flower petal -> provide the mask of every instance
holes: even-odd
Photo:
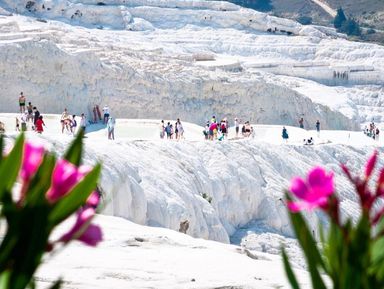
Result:
[[[53,203],[55,202],[69,192],[76,184],[80,182],[83,177],[90,171],[89,167],[85,166],[77,167],[73,164],[66,160],[62,159],[57,161],[56,165],[53,171],[51,188],[47,192],[46,196],[49,202]]]
[[[326,170],[321,167],[316,167],[312,169],[311,169],[308,174],[308,184],[310,187],[317,186],[321,186],[323,182],[326,177]]]
[[[35,174],[43,159],[45,148],[44,150],[44,146],[41,142],[33,141],[27,141],[24,145],[22,165],[21,167],[20,176],[23,181],[27,181],[28,180]]]
[[[304,180],[298,177],[295,178],[291,180],[290,191],[297,197],[301,199],[305,198],[308,192],[308,188]]]
[[[100,227],[93,224],[90,224],[84,232],[78,239],[80,241],[90,246],[96,246],[101,240],[102,242],[102,232]]]
[[[77,212],[77,216],[76,221],[73,227],[66,233],[60,238],[60,241],[66,243],[80,236],[79,233],[81,233],[80,230],[82,230],[85,225],[91,221],[95,214],[95,209],[91,208],[84,209],[86,210],[81,209]]]
[[[376,163],[377,162],[377,158],[378,154],[377,150],[375,150],[372,155],[367,162],[365,168],[365,177],[368,178],[370,177],[372,173]]]
[[[89,207],[97,208],[98,205],[100,200],[100,196],[98,192],[97,191],[93,191],[95,192],[92,192],[90,196],[88,198],[86,202],[86,205],[91,206]]]

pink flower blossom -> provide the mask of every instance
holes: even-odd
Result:
[[[311,210],[318,207],[325,207],[328,201],[329,196],[331,196],[334,191],[333,174],[332,172],[327,175],[325,170],[320,167],[314,167],[308,174],[307,180],[304,180],[298,177],[294,178],[291,182],[290,191],[300,200],[296,201],[289,201],[288,206],[289,210],[293,212],[297,212],[303,210]]]
[[[43,159],[45,149],[44,148],[43,144],[35,141],[27,141],[24,145],[23,156],[20,174],[21,179],[25,182],[27,181],[35,174]]]
[[[382,170],[380,171],[377,183],[377,187],[376,194],[377,197],[381,197],[384,196],[384,169],[380,169]]]
[[[371,175],[375,166],[375,165],[377,161],[378,152],[375,150],[370,158],[367,162],[365,168],[365,177],[368,179]]]
[[[79,168],[74,165],[66,160],[62,159],[57,162],[53,171],[52,176],[52,181],[51,186],[46,195],[49,202],[53,203],[68,193],[90,170],[90,168],[86,166],[80,166]]]
[[[91,195],[88,198],[86,202],[86,206],[87,205],[93,208],[97,208],[98,205],[100,200],[100,196],[98,192],[97,191],[93,191]]]
[[[65,234],[60,238],[61,242],[67,243],[75,239],[80,241],[90,246],[96,246],[102,239],[102,232],[100,227],[90,223],[95,214],[95,210],[92,208],[88,208],[86,209],[80,209],[77,213],[77,218],[75,223],[73,227]]]

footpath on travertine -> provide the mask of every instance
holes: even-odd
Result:
[[[260,142],[265,142],[278,145],[282,144],[299,145],[303,145],[303,140],[312,137],[315,141],[315,145],[326,144],[368,145],[384,145],[384,139],[374,140],[365,136],[361,131],[323,130],[318,135],[315,129],[315,123],[312,127],[306,126],[307,129],[301,129],[297,127],[287,126],[289,137],[288,143],[284,142],[281,136],[283,125],[274,125],[252,124],[254,131],[253,137],[247,138],[242,137],[241,133],[236,137],[235,130],[230,120],[230,126],[227,140],[234,141],[238,141],[250,139]],[[160,137],[160,119],[116,119],[115,134],[116,141],[161,141]],[[44,114],[45,125],[43,135],[56,138],[62,138],[67,139],[74,135],[66,130],[61,134],[60,115],[50,114]],[[196,124],[185,122],[181,120],[185,131],[183,140],[188,141],[204,141],[203,127]],[[97,124],[87,124],[87,137],[91,139],[104,140],[108,141],[106,125],[99,121]],[[21,115],[17,113],[0,113],[0,122],[4,122],[7,134],[13,134],[17,133],[16,128],[15,118]],[[28,132],[32,134],[32,123],[28,123]],[[170,122],[174,124],[176,120],[165,120],[165,123]],[[78,124],[80,123],[80,118],[78,115],[76,119]],[[177,140],[167,140],[172,142]],[[162,141],[168,141],[164,138]]]
[[[327,1],[321,0],[310,0],[313,2],[318,5],[326,12],[330,15],[330,16],[335,17],[337,13],[336,10],[332,9],[326,2]]]

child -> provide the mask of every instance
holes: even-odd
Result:
[[[71,125],[71,133],[74,134],[75,134],[77,126],[77,122],[75,118],[77,116],[75,115],[72,116]]]
[[[43,126],[45,126],[45,124],[43,120],[43,116],[41,115],[40,115],[36,122],[36,126],[35,131],[40,134],[42,134],[43,130]]]
[[[16,131],[18,131],[19,133],[20,129],[20,123],[19,125],[20,122],[17,116],[16,118]]]

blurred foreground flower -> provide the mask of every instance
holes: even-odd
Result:
[[[378,154],[376,150],[365,164],[364,178],[353,176],[349,169],[343,164],[342,169],[354,186],[355,191],[360,200],[361,214],[356,224],[350,218],[342,223],[339,209],[340,199],[334,194],[333,173],[327,175],[324,169],[317,167],[311,170],[306,181],[299,178],[294,178],[291,183],[290,192],[286,192],[288,211],[292,226],[306,259],[312,283],[312,289],[327,289],[323,274],[327,275],[332,284],[330,288],[345,289],[369,289],[384,288],[384,205],[381,200],[383,193],[384,169],[382,169],[376,182],[376,192],[371,192],[368,182],[372,175],[378,159]],[[300,212],[302,210],[312,210],[319,207],[326,215],[329,221],[329,225],[325,231],[323,226],[319,228],[320,243],[316,243],[313,232]],[[288,257],[283,247],[282,251],[285,269],[292,288],[299,289],[299,284],[291,267]],[[374,204],[381,205],[381,209],[374,208]],[[300,201],[293,201],[292,196],[298,198]]]
[[[90,246],[96,246],[102,239],[102,233],[100,228],[90,223],[95,214],[95,210],[92,208],[88,208],[84,209],[80,209],[77,213],[77,217],[75,225],[65,234],[60,238],[60,241],[67,243],[72,240],[76,239]]]
[[[327,203],[329,196],[333,194],[334,190],[333,177],[333,172],[327,175],[325,170],[320,167],[314,167],[308,174],[307,180],[304,180],[298,177],[294,178],[291,182],[290,191],[301,201],[288,201],[288,208],[293,212],[297,212],[303,210],[310,210],[314,209],[318,207],[325,207]]]
[[[35,141],[24,142],[23,134],[16,140],[12,149],[7,155],[3,155],[4,147],[4,140],[0,135],[0,204],[0,217],[7,223],[5,236],[1,239],[0,252],[0,289],[22,289],[27,287],[35,288],[33,276],[36,270],[41,263],[43,255],[48,251],[56,251],[55,244],[49,242],[52,231],[60,224],[72,215],[76,213],[76,224],[59,239],[65,245],[74,240],[78,240],[90,246],[96,246],[102,239],[102,232],[99,227],[91,223],[100,199],[99,195],[94,195],[101,168],[98,163],[94,168],[81,165],[82,145],[83,132],[81,131],[68,149],[63,158],[57,161],[54,155],[45,151],[44,145]],[[20,198],[14,202],[12,194],[19,175],[20,185]],[[59,288],[62,281],[58,280],[51,288]]]

